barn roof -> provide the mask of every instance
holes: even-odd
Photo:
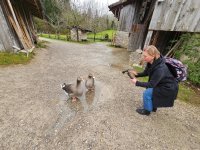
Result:
[[[33,15],[39,18],[43,19],[44,18],[43,7],[41,1],[42,0],[17,0],[19,1],[27,8],[29,9],[32,14]]]
[[[119,1],[114,3],[108,6],[108,7],[110,10],[111,11],[112,11],[115,16],[115,17],[119,19],[121,9],[125,6],[133,2],[135,0],[121,0]]]

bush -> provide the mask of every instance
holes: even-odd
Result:
[[[185,64],[188,66],[188,79],[194,84],[200,86],[200,34],[184,34],[181,36],[181,40],[183,40],[183,42],[181,46],[175,51],[175,57],[179,59]]]

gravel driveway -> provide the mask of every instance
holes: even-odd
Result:
[[[6,67],[0,67],[0,149],[3,150],[33,150],[84,150],[88,149],[103,150],[114,149],[118,150],[149,149],[155,150],[174,149],[178,150],[189,149],[200,149],[200,108],[180,102],[177,99],[173,108],[158,109],[157,113],[153,113],[149,116],[142,116],[136,113],[135,109],[141,106],[141,97],[143,88],[134,87],[127,76],[122,74],[120,71],[129,67],[129,53],[123,49],[115,49],[107,47],[105,43],[99,43],[84,45],[53,40],[49,40],[48,49],[36,49],[36,56],[28,65],[17,65]],[[74,82],[78,76],[86,77],[90,72],[95,75],[96,87],[95,91],[90,93],[86,92],[81,99],[75,102],[68,101],[66,96],[60,88],[60,84],[64,82]]]

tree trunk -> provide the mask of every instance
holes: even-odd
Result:
[[[77,43],[79,40],[78,28],[76,27],[77,39]]]
[[[95,40],[96,34],[95,29],[93,33],[94,35],[94,39],[93,37],[94,41],[95,43],[96,38]]]

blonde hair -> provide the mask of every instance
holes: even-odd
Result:
[[[156,59],[160,58],[160,53],[158,49],[153,45],[151,45],[147,46],[144,50],[146,52],[151,56],[152,56]]]

